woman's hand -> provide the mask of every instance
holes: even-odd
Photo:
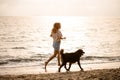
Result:
[[[62,37],[64,38],[60,38],[62,39],[66,39],[66,37]]]

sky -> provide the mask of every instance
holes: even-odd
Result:
[[[120,0],[0,0],[0,16],[111,16],[120,17]]]

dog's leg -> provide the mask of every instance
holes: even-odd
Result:
[[[67,70],[68,71],[70,71],[71,65],[73,63],[69,62],[69,66]]]
[[[58,72],[60,72],[60,71],[64,64],[60,65]]]
[[[45,64],[45,72],[47,72],[47,68],[46,67],[48,63],[46,61]]]
[[[77,61],[79,66],[82,71],[83,71],[83,69],[80,64],[80,61]]]
[[[68,71],[67,66],[66,68],[67,62],[64,66],[64,67],[66,70],[67,71]]]

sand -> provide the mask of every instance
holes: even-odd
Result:
[[[54,65],[48,65],[47,67],[47,71],[49,72],[45,72],[44,70],[44,66],[36,65],[38,66],[31,66],[23,67],[7,68],[3,67],[3,69],[1,66],[0,71],[0,80],[120,80],[120,62],[112,62],[114,63],[110,63],[94,64],[83,64],[82,66],[84,70],[84,71],[85,72],[79,71],[79,69],[78,65],[72,65],[71,70],[70,72],[66,72],[63,66],[63,68],[62,68],[60,73],[58,73],[58,66],[56,65],[52,66]]]
[[[120,68],[115,68],[117,69],[101,69],[95,70],[81,71],[75,71],[67,72],[63,72],[57,73],[59,72],[53,73],[49,73],[35,74],[29,74],[15,75],[0,75],[0,80],[120,80]]]

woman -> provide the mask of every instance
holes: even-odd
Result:
[[[62,38],[62,34],[60,30],[59,30],[61,27],[60,23],[54,23],[53,29],[51,31],[51,35],[50,35],[53,39],[53,43],[54,53],[45,63],[45,73],[47,71],[46,68],[47,64],[54,58],[57,56],[58,62],[58,66],[60,66],[60,56],[59,52],[60,48],[61,39],[66,39],[64,38],[66,37]]]

